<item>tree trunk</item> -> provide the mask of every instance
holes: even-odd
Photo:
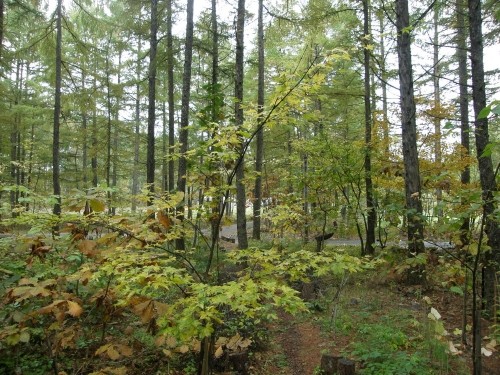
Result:
[[[175,188],[174,171],[175,166],[172,154],[175,152],[175,122],[174,87],[174,65],[173,42],[172,29],[173,25],[172,16],[172,4],[173,0],[167,0],[166,4],[167,8],[167,72],[168,86],[167,90],[168,104],[168,140],[169,148],[168,171],[168,191],[173,192]]]
[[[484,215],[486,215],[485,230],[488,237],[487,243],[491,250],[484,252],[483,285],[482,295],[486,314],[490,317],[496,317],[497,290],[496,275],[499,269],[500,261],[500,229],[494,213],[497,208],[494,197],[497,188],[495,180],[496,176],[492,161],[491,154],[484,154],[489,142],[488,117],[479,118],[479,113],[487,106],[484,75],[482,22],[481,5],[481,0],[468,0],[469,14],[469,25],[473,104],[475,116],[475,130],[476,146],[482,195]]]
[[[256,174],[254,194],[253,213],[253,239],[260,240],[261,238],[261,224],[262,188],[262,171],[264,148],[264,138],[263,127],[260,126],[263,120],[264,102],[264,65],[265,61],[264,48],[263,12],[263,0],[259,0],[258,9],[258,86],[258,92],[257,105],[258,117],[257,126],[259,127],[256,136],[256,144],[255,167]]]
[[[148,82],[148,117],[147,140],[146,183],[147,181],[149,193],[148,205],[151,205],[153,201],[155,174],[155,122],[156,118],[155,113],[156,107],[155,103],[156,95],[156,75],[157,33],[158,29],[157,10],[157,0],[151,0],[150,48],[149,57]]]
[[[132,179],[132,199],[131,208],[132,212],[136,212],[137,206],[137,200],[136,196],[139,192],[139,165],[140,133],[140,77],[141,67],[140,63],[141,59],[141,51],[142,39],[139,34],[138,43],[137,57],[136,72],[136,86],[135,109],[135,116],[134,123],[135,121],[134,138],[134,157]]]
[[[82,67],[81,88],[84,95],[84,100],[83,104],[81,108],[82,124],[82,134],[83,138],[82,151],[82,176],[83,188],[85,192],[88,188],[88,133],[87,103],[86,88],[86,78],[85,67],[84,62]]]
[[[108,189],[111,185],[111,164],[112,142],[112,112],[111,93],[110,66],[109,57],[111,40],[109,38],[106,53],[105,67],[106,81],[106,104],[107,116],[106,139],[106,165],[105,176],[107,189],[107,199],[108,213],[111,214],[111,191]]]
[[[465,20],[466,9],[465,0],[456,0],[457,30],[457,48],[456,57],[458,61],[459,87],[459,97],[461,133],[461,143],[465,157],[470,154],[470,139],[469,110],[468,87],[468,75],[467,52],[467,32]],[[461,227],[461,240],[463,245],[469,244],[470,218],[466,216]],[[461,182],[465,188],[470,182],[470,167],[467,165],[461,173]],[[467,202],[461,201],[464,205]]]
[[[92,116],[92,155],[91,159],[92,179],[92,185],[95,189],[98,184],[98,161],[97,157],[98,151],[98,139],[97,116],[97,101],[94,96]],[[93,85],[93,92],[97,92],[97,59],[94,60]]]
[[[456,0],[457,34],[457,43],[456,58],[458,62],[459,86],[459,98],[460,116],[461,142],[463,159],[470,155],[470,135],[469,117],[468,82],[467,47],[467,33],[465,19],[466,9],[465,0]],[[469,296],[467,288],[464,288],[463,305],[463,321],[462,344],[467,345],[467,334],[466,329],[468,314],[468,308]],[[463,220],[460,230],[460,241],[465,248],[470,242],[470,217],[466,216]],[[468,164],[461,173],[461,183],[465,191],[470,181],[470,168]],[[461,203],[464,207],[468,204],[468,200],[462,196]],[[468,267],[463,267],[466,274],[466,284],[468,279]]]
[[[441,72],[439,60],[439,33],[438,29],[439,19],[439,9],[436,5],[434,11],[433,25],[434,29],[433,45],[433,65],[434,105],[434,129],[435,135],[434,146],[435,162],[438,173],[441,173],[442,165],[442,153],[441,140],[442,136],[441,131],[441,109],[440,86],[440,76]],[[441,205],[442,203],[442,188],[436,188],[436,201],[437,205],[435,214],[440,222],[443,212]]]
[[[186,154],[188,150],[188,136],[189,114],[190,95],[191,83],[192,58],[193,50],[193,31],[194,27],[193,20],[193,14],[194,0],[188,0],[187,3],[186,29],[185,52],[182,95],[181,108],[181,117],[179,137],[180,149],[180,156],[178,166],[177,190],[185,195],[186,191],[187,158]],[[177,213],[178,219],[182,222],[184,219],[184,215],[186,200],[185,196]],[[185,239],[183,235],[182,237],[176,240],[176,250],[185,250]]]
[[[388,110],[387,87],[387,75],[385,63],[386,59],[385,52],[384,23],[384,14],[381,12],[379,16],[380,26],[380,39],[381,67],[380,65],[381,73],[382,102],[382,110],[383,132],[383,137],[384,153],[387,159],[389,155],[390,138],[389,140],[389,127]]]
[[[419,165],[416,137],[416,109],[413,86],[413,75],[411,57],[411,41],[408,6],[408,0],[396,0],[397,33],[397,43],[399,70],[402,129],[403,154],[405,170],[405,185],[408,246],[408,256],[413,257],[425,251],[423,239],[423,225]],[[416,266],[409,270],[407,280],[409,284],[420,284],[425,282],[425,269],[421,266]]]
[[[2,61],[3,49],[4,29],[4,0],[0,0],[0,61]]]
[[[20,131],[19,126],[19,118],[20,114],[17,112],[17,108],[15,108],[16,113],[14,115],[13,127],[10,136],[10,170],[11,184],[18,185],[17,180],[18,180],[19,170],[18,147],[19,147],[18,136]],[[16,79],[14,99],[14,107],[18,106],[20,101],[22,61],[17,58],[16,67]],[[18,203],[18,189],[12,189],[10,193],[10,203],[13,217],[17,216],[15,209]]]
[[[117,186],[118,160],[119,138],[119,124],[120,102],[120,97],[116,96],[116,103],[113,116],[115,125],[113,135],[113,145],[112,166],[111,186],[114,190]],[[121,70],[122,52],[123,51],[119,50],[118,55],[118,62],[117,83],[119,87],[121,83]],[[112,205],[110,213],[114,216],[116,213],[116,203],[114,202],[114,198],[115,192],[113,192],[111,196]]]
[[[61,213],[61,201],[60,170],[60,125],[61,103],[62,68],[62,0],[58,0],[57,6],[56,33],[56,50],[55,73],[55,90],[54,111],[53,134],[53,145],[52,149],[53,153],[53,193],[56,200],[53,209],[53,214],[59,216]]]
[[[211,9],[212,50],[212,75],[211,79],[212,93],[212,108],[211,119],[212,123],[219,123],[222,117],[221,108],[221,104],[222,100],[219,101],[220,92],[219,77],[219,41],[217,17],[217,4],[216,0],[212,0]],[[219,230],[221,211],[221,195],[215,194],[213,198],[212,205],[211,232],[211,240],[212,240],[209,260],[207,268],[207,274],[208,272],[212,261],[213,255],[219,236]],[[208,182],[217,187],[221,185],[222,180],[218,170],[217,172],[218,167],[216,163],[211,166],[212,180]],[[212,134],[212,138],[214,138],[218,131],[218,125]]]
[[[370,255],[374,253],[376,215],[373,184],[371,174],[371,153],[372,147],[371,142],[372,122],[371,95],[370,72],[370,50],[368,49],[369,37],[371,34],[370,27],[369,0],[363,0],[363,13],[364,17],[363,24],[364,41],[365,45],[364,52],[364,93],[365,123],[365,152],[364,163],[365,177],[366,199],[367,218],[366,223],[366,242],[361,255]]]
[[[238,4],[236,30],[235,84],[235,124],[238,128],[242,128],[243,124],[243,109],[241,105],[243,100],[244,56],[244,33],[245,11],[245,0],[238,0]],[[237,227],[238,249],[246,249],[248,245],[246,222],[246,195],[244,181],[244,155],[241,155],[241,161],[236,167],[237,216]],[[243,140],[241,140],[240,152],[243,154],[245,150],[243,146]]]

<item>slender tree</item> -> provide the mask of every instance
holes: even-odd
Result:
[[[456,38],[457,42],[456,56],[458,63],[459,85],[460,131],[461,129],[461,145],[465,156],[470,155],[470,137],[469,114],[468,74],[467,51],[467,29],[465,20],[466,16],[466,9],[465,0],[456,0],[457,34]],[[470,218],[465,217],[461,229],[461,240],[464,246],[469,243]],[[466,187],[470,182],[470,167],[467,165],[461,173],[461,183]]]
[[[379,19],[380,31],[380,62],[382,98],[382,116],[384,148],[384,156],[388,157],[389,153],[389,125],[388,107],[387,90],[387,82],[386,57],[385,47],[384,26],[384,15],[381,10],[378,14]]]
[[[372,165],[371,161],[372,143],[371,137],[372,131],[371,85],[370,80],[370,55],[371,51],[368,47],[371,33],[370,28],[370,23],[369,0],[363,0],[363,29],[364,53],[364,107],[365,111],[364,115],[365,125],[365,153],[364,164],[365,176],[366,198],[367,211],[366,230],[366,243],[364,249],[364,255],[375,253],[374,251],[376,219],[376,215],[373,184],[371,173]]]
[[[441,141],[442,137],[441,126],[441,100],[440,83],[441,67],[439,55],[439,14],[440,8],[437,6],[434,7],[433,22],[433,29],[434,33],[433,38],[433,77],[434,99],[434,116],[433,120],[434,124],[434,156],[437,169],[441,171],[442,165],[442,148]],[[443,197],[442,189],[438,187],[436,190],[436,197],[437,205],[436,214],[438,218],[438,221],[441,220],[442,214],[442,210],[441,205]]]
[[[455,8],[457,33],[456,38],[456,58],[458,62],[459,94],[460,126],[462,152],[464,158],[469,156],[470,152],[470,136],[469,113],[468,74],[467,45],[466,7],[466,0],[456,0]],[[470,218],[467,214],[463,219],[460,231],[460,239],[463,247],[469,245],[470,241]],[[469,294],[467,288],[464,288],[463,305],[463,326],[467,326]],[[471,174],[469,165],[466,165],[461,173],[461,183],[465,190],[470,183]],[[464,345],[467,345],[467,334],[464,328],[461,339]],[[466,197],[461,197],[462,206],[468,204]],[[466,280],[468,280],[469,269],[465,266]]]
[[[498,189],[496,183],[496,174],[490,154],[486,152],[489,142],[488,116],[480,116],[481,111],[487,106],[485,79],[484,75],[482,17],[481,0],[468,0],[469,20],[470,52],[471,66],[473,107],[475,115],[475,139],[483,204],[483,213],[485,217],[485,231],[488,237],[487,243],[490,249],[484,255],[483,280],[483,293],[484,309],[488,316],[492,317],[496,316],[497,290],[497,273],[500,268],[500,227],[494,216],[497,206],[494,195]]]
[[[53,171],[53,193],[56,200],[53,208],[53,212],[56,216],[61,214],[61,197],[60,174],[60,126],[61,104],[62,67],[62,0],[58,0],[56,14],[56,47],[55,70],[55,87],[54,110],[53,135],[53,147],[52,145],[53,159],[52,163]]]
[[[245,12],[245,0],[238,0],[238,4],[236,28],[236,46],[235,69],[235,123],[237,127],[241,128],[244,122],[242,105],[243,97],[244,59],[244,34]],[[237,211],[237,227],[238,249],[246,249],[248,245],[246,222],[246,195],[244,181],[244,154],[237,166],[236,175]],[[246,152],[241,141],[241,153]]]
[[[137,45],[137,60],[135,70],[135,96],[134,137],[134,154],[132,178],[132,207],[131,205],[132,212],[135,212],[137,207],[137,201],[135,197],[139,192],[139,165],[140,133],[140,112],[141,90],[140,84],[141,66],[141,51],[142,39],[139,33]]]
[[[260,127],[264,114],[264,65],[265,61],[264,48],[263,6],[263,0],[259,0],[258,7],[258,33],[257,37],[258,43],[258,90],[257,105],[258,117],[257,126],[259,126],[256,136],[256,144],[255,167],[256,174],[254,193],[253,214],[253,238],[259,240],[261,235],[261,225],[262,189],[262,180],[264,145],[264,138],[263,127]]]
[[[409,257],[413,257],[425,251],[423,239],[423,224],[419,164],[416,137],[416,108],[414,96],[411,50],[411,29],[409,21],[408,0],[396,0],[396,10],[397,42],[400,88],[400,98],[402,129],[402,144],[405,172],[405,193],[408,245]],[[409,270],[407,280],[409,284],[419,284],[425,281],[424,269],[420,267],[413,267]]]
[[[150,39],[149,64],[148,75],[148,117],[147,140],[147,153],[146,170],[147,176],[146,180],[150,194],[150,198],[148,199],[148,203],[151,204],[153,199],[155,175],[155,124],[156,118],[155,114],[156,108],[156,75],[157,69],[156,65],[158,21],[157,16],[157,0],[151,0]]]
[[[171,156],[174,152],[175,142],[175,120],[174,89],[174,61],[173,42],[172,29],[173,25],[172,16],[172,4],[173,0],[167,0],[166,4],[167,8],[166,9],[167,17],[166,21],[167,27],[167,36],[166,34],[167,42],[167,78],[168,84],[167,91],[168,101],[168,140],[169,148],[168,171],[168,191],[173,192],[175,188],[174,174],[175,172],[174,158]]]
[[[185,51],[182,94],[181,109],[181,116],[179,136],[180,150],[180,156],[178,164],[177,192],[178,191],[186,195],[187,154],[188,148],[188,136],[189,114],[190,97],[193,47],[193,35],[194,25],[193,20],[194,0],[188,0],[187,3],[186,30]],[[185,238],[182,236],[176,240],[176,248],[179,250],[185,250]],[[186,198],[185,196],[177,215],[180,220],[184,221],[184,214]]]
[[[3,51],[4,31],[4,0],[0,0],[0,63],[2,60]]]

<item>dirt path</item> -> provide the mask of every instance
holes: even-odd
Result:
[[[326,346],[324,340],[321,336],[319,328],[309,322],[299,322],[289,315],[283,314],[280,317],[281,321],[285,321],[289,322],[286,327],[277,333],[277,339],[286,357],[288,365],[289,375],[313,375],[315,367],[319,366],[321,357],[321,350]]]

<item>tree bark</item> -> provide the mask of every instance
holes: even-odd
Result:
[[[151,0],[150,41],[148,80],[148,117],[147,140],[146,180],[149,192],[148,205],[152,204],[153,200],[155,175],[155,124],[156,118],[155,114],[156,108],[156,75],[157,33],[158,29],[157,10],[157,0]]]
[[[83,104],[81,108],[82,124],[82,134],[83,138],[82,151],[82,171],[83,189],[86,191],[88,188],[88,128],[87,105],[86,82],[85,64],[83,63],[82,69],[81,86],[83,94],[85,95]]]
[[[491,155],[484,154],[489,143],[488,117],[479,118],[479,113],[487,106],[485,86],[483,56],[483,44],[481,0],[468,0],[469,16],[470,53],[472,82],[472,94],[475,117],[475,131],[476,147],[482,195],[484,216],[486,214],[485,231],[488,237],[487,243],[491,250],[484,252],[483,283],[483,289],[482,294],[485,313],[491,317],[496,316],[497,290],[496,274],[499,270],[500,260],[500,229],[494,213],[497,208],[494,197],[497,188]]]
[[[56,200],[53,209],[53,214],[59,216],[61,213],[61,201],[60,170],[60,126],[61,104],[62,67],[62,0],[58,0],[57,6],[56,31],[56,44],[55,79],[55,92],[54,111],[53,134],[53,145],[52,149],[53,153],[53,193]]]
[[[382,111],[384,150],[384,154],[388,159],[389,153],[389,147],[390,143],[389,136],[389,127],[388,110],[387,87],[387,74],[385,60],[386,62],[385,49],[384,24],[384,15],[382,11],[379,15],[380,31],[380,43],[381,63],[380,67],[381,71],[381,77],[382,99]]]
[[[439,58],[439,32],[438,28],[439,22],[439,8],[435,6],[434,11],[433,26],[434,30],[433,45],[433,67],[434,105],[434,129],[435,135],[434,146],[435,162],[437,170],[441,173],[442,165],[442,153],[441,140],[442,136],[441,131],[441,113],[440,78],[441,72]],[[438,221],[441,220],[443,212],[441,207],[442,199],[442,189],[438,187],[436,190],[436,201],[437,205],[436,210],[436,214]]]
[[[413,257],[425,251],[423,239],[423,224],[420,181],[419,164],[416,137],[416,107],[414,97],[411,49],[411,31],[409,21],[408,0],[396,0],[397,34],[397,42],[400,88],[400,99],[402,123],[402,143],[405,172],[405,186],[408,245],[408,257]],[[415,266],[410,269],[407,275],[407,283],[412,284],[420,284],[425,282],[425,269],[421,266]]]
[[[167,8],[167,74],[168,86],[167,90],[168,104],[168,140],[169,148],[168,171],[168,191],[173,192],[175,188],[175,178],[174,174],[175,168],[173,154],[175,151],[175,121],[174,88],[174,63],[173,42],[172,29],[173,25],[172,16],[172,4],[173,0],[167,0],[166,4]]]
[[[194,0],[188,0],[187,3],[186,29],[185,52],[182,95],[181,108],[181,117],[179,137],[180,149],[180,155],[178,167],[177,191],[186,194],[187,154],[188,148],[188,136],[189,114],[191,79],[193,44],[193,31],[194,27],[193,20],[193,16]],[[184,213],[186,201],[185,195],[183,200],[177,214],[178,219],[182,222],[184,219]],[[176,250],[185,250],[185,239],[183,235],[182,237],[176,240]]]
[[[257,125],[259,128],[256,135],[256,144],[255,167],[256,175],[254,192],[253,215],[253,239],[260,240],[261,238],[261,224],[262,188],[262,172],[264,148],[264,136],[263,129],[260,125],[263,119],[264,103],[265,98],[264,93],[264,65],[265,61],[264,46],[263,13],[263,0],[259,0],[258,7],[258,34],[257,38],[258,42],[258,90],[257,105],[258,117]]]
[[[106,106],[107,116],[106,139],[106,151],[105,176],[107,189],[107,199],[108,213],[111,214],[111,191],[108,189],[111,185],[111,166],[112,144],[112,106],[111,99],[110,60],[109,52],[111,41],[109,38],[106,53],[105,65],[106,83]]]
[[[467,32],[465,20],[466,7],[465,0],[456,0],[457,32],[457,48],[456,57],[458,61],[459,87],[460,126],[461,134],[461,145],[465,156],[470,155],[470,136],[469,113],[468,80],[467,47]],[[470,218],[466,216],[461,227],[461,240],[463,245],[469,244]],[[467,165],[461,173],[461,183],[466,187],[470,182],[470,167]],[[466,203],[464,200],[462,203]]]
[[[374,253],[376,215],[374,193],[373,184],[371,175],[372,171],[371,161],[372,139],[371,135],[372,129],[371,87],[370,80],[370,51],[367,46],[370,40],[369,38],[371,34],[370,25],[369,0],[363,0],[363,38],[365,46],[364,51],[364,106],[365,112],[364,116],[365,124],[365,152],[364,163],[365,177],[366,199],[367,218],[366,223],[366,241],[362,255],[370,255]]]
[[[95,96],[93,100],[92,117],[92,153],[91,161],[92,177],[92,185],[95,189],[98,184],[98,160],[97,156],[98,152],[98,139],[97,116],[97,101]],[[93,83],[93,92],[97,92],[97,59],[94,60]]]
[[[4,0],[0,0],[0,61],[2,61],[3,49],[4,29]]]
[[[136,212],[137,204],[137,200],[136,196],[139,192],[139,160],[140,138],[140,76],[141,68],[140,64],[141,58],[141,51],[142,39],[139,33],[138,42],[137,58],[136,71],[136,79],[135,112],[135,116],[134,121],[135,125],[134,130],[134,156],[132,178],[132,185],[131,189],[132,195],[132,199],[131,208],[132,212]]]
[[[241,105],[243,100],[244,57],[244,33],[245,11],[245,0],[238,0],[238,4],[236,30],[235,87],[235,125],[240,129],[243,125],[243,109]],[[237,227],[238,249],[246,249],[248,245],[246,222],[246,194],[244,182],[244,155],[242,155],[240,163],[237,165],[236,176],[237,210]],[[241,141],[240,152],[244,154],[243,139]]]

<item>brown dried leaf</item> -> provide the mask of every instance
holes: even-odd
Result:
[[[121,355],[120,354],[113,346],[109,346],[107,352],[106,352],[108,356],[111,360],[116,360],[120,359]]]
[[[106,344],[100,347],[96,350],[95,355],[100,355],[106,352],[111,345],[112,344]]]
[[[215,358],[219,358],[223,355],[224,351],[223,352],[222,346],[219,346],[219,347],[215,352],[214,354]]]
[[[126,357],[131,357],[133,354],[133,349],[130,347],[126,345],[117,345],[117,348],[121,355],[125,356]]]
[[[78,246],[77,246],[81,253],[89,257],[94,257],[97,253],[96,248],[97,250],[97,242],[92,240],[83,240],[78,243]]]
[[[179,353],[184,354],[188,352],[189,352],[189,347],[187,345],[183,345],[179,347],[175,350]]]
[[[157,218],[160,224],[168,231],[172,225],[172,222],[168,216],[161,210],[157,212]]]
[[[154,306],[153,301],[149,300],[144,302],[143,302],[133,307],[134,313],[140,317],[143,324],[145,324],[149,322],[153,319],[155,315],[154,310]]]
[[[67,313],[74,317],[78,317],[82,314],[83,310],[83,309],[78,303],[68,300],[67,302],[68,306],[68,310]]]

